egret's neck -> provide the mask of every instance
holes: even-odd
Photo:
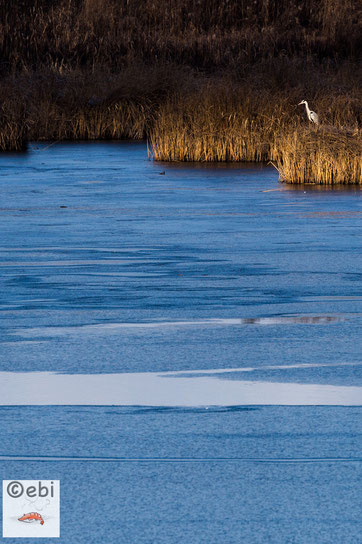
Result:
[[[308,116],[310,115],[310,110],[307,102],[305,102],[305,105]]]

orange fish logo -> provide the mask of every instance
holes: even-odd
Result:
[[[44,523],[44,521],[42,517],[39,513],[35,512],[30,512],[32,513],[24,514],[23,515],[23,516],[17,519],[20,521],[24,522],[28,522],[28,523],[36,521],[40,521],[40,524],[43,525]]]

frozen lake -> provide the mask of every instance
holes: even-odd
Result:
[[[37,145],[26,154],[0,154],[0,421],[0,476],[4,479],[61,479],[62,543],[191,543],[356,543],[361,541],[360,506],[362,372],[361,343],[362,307],[362,202],[360,190],[280,186],[273,167],[230,165],[156,164],[147,160],[146,144],[108,142]],[[83,494],[74,500],[73,481]]]

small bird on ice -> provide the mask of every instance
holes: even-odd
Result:
[[[308,104],[308,102],[304,100],[303,100],[297,105],[301,105],[305,104],[307,115],[309,120],[314,123],[318,126],[320,125],[319,116],[315,112],[310,110]]]

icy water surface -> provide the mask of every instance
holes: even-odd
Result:
[[[294,188],[279,184],[273,167],[229,165],[173,165],[148,162],[145,144],[113,143],[43,144],[25,154],[0,155],[0,477],[6,479],[60,479],[62,502],[61,543],[215,543],[359,543],[362,539],[360,520],[362,367],[361,344],[362,281],[361,253],[362,201],[359,189]]]
[[[253,380],[271,377],[272,381],[352,386],[362,386],[360,329],[362,321],[361,256],[362,200],[359,190],[317,190],[310,186],[302,190],[278,184],[275,169],[258,167],[155,164],[147,159],[145,144],[91,143],[42,146],[24,155],[0,155],[1,187],[0,225],[1,315],[1,371],[81,373],[135,373],[255,367],[255,372],[242,378]]]

